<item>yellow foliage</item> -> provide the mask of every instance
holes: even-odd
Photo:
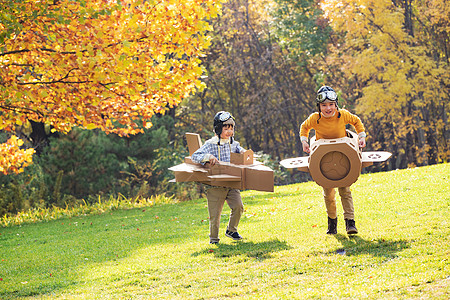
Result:
[[[390,141],[390,145],[386,145],[399,153],[403,146],[405,153],[398,156],[397,162],[404,165],[401,158],[420,164],[435,163],[448,160],[448,122],[443,120],[448,120],[450,108],[448,97],[450,78],[450,68],[448,52],[448,42],[450,35],[450,6],[446,0],[423,0],[401,1],[379,0],[322,0],[321,5],[334,31],[333,36],[337,41],[329,47],[330,53],[327,57],[327,66],[339,68],[345,78],[349,78],[349,85],[342,88],[351,89],[356,104],[355,110],[363,118],[370,121],[365,123],[370,126],[372,122],[376,127],[372,131],[380,130],[379,124],[387,123],[382,133],[372,132],[379,137]]]
[[[388,0],[360,0],[356,1],[346,0],[322,0],[322,7],[330,21],[330,24],[337,33],[342,34],[344,43],[338,50],[346,54],[344,64],[341,68],[348,76],[356,77],[365,83],[361,90],[363,96],[359,100],[357,110],[360,114],[370,115],[374,113],[379,116],[389,113],[400,115],[399,110],[411,101],[418,98],[422,100],[413,102],[417,106],[425,105],[429,102],[438,101],[440,97],[436,97],[436,93],[449,76],[449,66],[438,62],[429,53],[429,44],[421,45],[420,41],[408,32],[405,28],[405,18],[403,8],[395,6],[393,2]],[[445,11],[449,11],[448,4],[444,10],[443,0],[433,0],[434,5]],[[448,13],[445,18],[441,14],[439,23],[450,24],[450,18]],[[425,11],[418,3],[414,3],[419,11]],[[436,17],[437,11],[427,13]]]
[[[122,135],[141,132],[139,120],[148,118],[178,104],[191,93],[202,87],[199,78],[202,74],[199,57],[203,56],[210,43],[207,33],[212,29],[208,20],[217,16],[221,8],[221,1],[210,0],[120,1],[98,0],[80,1],[60,0],[36,0],[26,1],[12,0],[8,11],[14,19],[20,20],[20,24],[11,23],[0,16],[0,27],[10,29],[2,33],[0,45],[0,99],[1,114],[0,130],[12,130],[27,119],[50,124],[58,131],[68,132],[74,125],[90,129],[97,128]],[[114,120],[125,126],[115,127],[105,120]]]
[[[4,174],[15,173],[22,173],[25,167],[32,163],[32,156],[35,151],[34,149],[29,149],[23,150],[19,148],[24,144],[22,140],[17,138],[17,136],[12,136],[6,143],[0,144],[0,173]]]
[[[60,131],[67,131],[74,125],[84,125],[83,117],[89,119],[89,127],[101,127],[105,118],[114,118],[129,124],[128,128],[109,129],[119,134],[126,134],[137,129],[136,118],[128,118],[129,112],[136,108],[143,117],[149,118],[161,107],[177,105],[184,97],[194,91],[199,83],[196,79],[201,75],[198,57],[202,56],[210,41],[206,34],[211,28],[207,20],[219,14],[220,3],[212,0],[121,1],[122,5],[117,5],[105,0],[94,0],[85,2],[68,1],[29,1],[22,5],[23,11],[16,11],[17,17],[23,17],[22,29],[19,34],[11,36],[4,41],[0,55],[0,75],[3,85],[0,95],[2,102],[8,101],[9,105],[1,105],[9,112],[4,115],[0,129],[10,129],[24,113],[30,119],[49,122]],[[41,13],[34,19],[30,17],[34,12],[43,12],[45,7],[49,10],[49,14]]]

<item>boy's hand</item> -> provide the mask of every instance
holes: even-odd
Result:
[[[303,151],[307,153],[310,153],[310,149],[309,145],[307,141],[302,141]]]
[[[211,166],[213,166],[217,163],[219,162],[217,158],[211,155],[209,162]]]
[[[359,140],[359,146],[360,148],[364,148],[366,145],[365,137],[361,137]]]

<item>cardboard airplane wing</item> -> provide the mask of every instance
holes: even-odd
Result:
[[[374,162],[383,162],[389,159],[392,155],[392,153],[383,151],[374,151],[370,152],[362,152],[362,166],[363,168],[368,166],[373,165]]]
[[[170,171],[183,171],[189,173],[199,172],[202,173],[208,173],[208,171],[198,165],[194,164],[187,163],[183,163],[169,168]]]
[[[358,143],[358,138],[356,134],[347,130],[349,136],[337,139],[321,139],[316,141],[314,137],[311,140],[311,152],[309,157],[301,157],[285,159],[279,163],[286,168],[296,168],[304,172],[309,172],[314,181],[319,185],[328,188],[349,186],[355,182],[359,176],[362,168],[371,165],[375,162],[383,162],[390,158],[392,154],[388,152],[381,151],[361,152]]]
[[[231,153],[231,162],[221,162],[211,167],[193,163],[190,157],[185,157],[184,163],[168,168],[175,173],[175,182],[186,182],[193,181],[207,184],[213,186],[220,186],[234,188],[243,190],[248,189],[272,192],[274,191],[274,183],[273,170],[254,159],[253,150],[248,150],[243,153]],[[190,155],[192,155],[195,151],[201,147],[201,142],[199,134],[190,133],[186,133],[186,137]]]
[[[305,157],[300,157],[284,159],[285,160],[280,161],[280,164],[285,168],[296,168],[300,170],[305,172],[309,172],[309,167],[308,169],[309,163],[309,157],[307,156]]]

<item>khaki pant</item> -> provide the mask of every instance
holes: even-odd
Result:
[[[228,226],[227,229],[233,232],[237,232],[237,228],[244,209],[239,189],[234,189],[222,187],[210,187],[207,192],[207,197],[208,209],[210,221],[210,242],[219,242],[219,236],[218,238],[220,224],[220,220],[223,207],[225,201],[226,201],[231,210]]]
[[[344,219],[354,219],[354,212],[353,201],[350,189],[350,187],[339,187],[338,190],[341,200],[344,213]],[[323,193],[328,217],[334,219],[337,217],[336,206],[335,194],[336,194],[335,188],[323,188]]]

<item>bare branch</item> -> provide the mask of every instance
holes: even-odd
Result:
[[[38,110],[32,109],[33,108],[23,107],[19,107],[10,105],[6,106],[0,105],[0,109],[5,110],[14,111],[18,111],[22,113],[35,113],[43,117],[44,117],[44,114]]]

